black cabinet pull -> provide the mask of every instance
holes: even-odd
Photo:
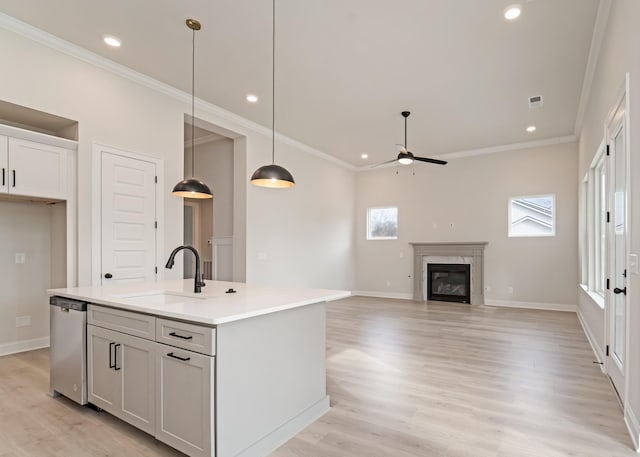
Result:
[[[185,340],[189,340],[193,339],[193,336],[186,336],[180,335],[174,332],[172,332],[168,335],[175,337]]]
[[[12,187],[16,188],[16,171],[14,170],[12,170],[13,178],[13,185]]]
[[[109,343],[109,368],[115,368],[115,365],[112,361],[113,346],[116,344],[114,342],[110,342],[112,343]]]
[[[115,344],[114,351],[114,370],[116,371],[118,371],[122,368],[117,366],[118,364],[117,358],[118,348],[119,347],[122,345],[118,343],[119,344]]]
[[[190,357],[183,358],[183,357],[178,356],[173,353],[168,353],[167,356],[172,358],[177,359],[181,361],[185,361],[185,362],[190,360]]]
[[[2,168],[2,186],[5,186],[5,168]]]

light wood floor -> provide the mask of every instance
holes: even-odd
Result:
[[[613,391],[598,366],[593,364],[593,355],[575,314],[394,300],[354,297],[328,305],[327,356],[328,385],[332,410],[275,452],[271,457],[337,457],[362,456],[407,457],[551,457],[568,456],[601,457],[635,456]],[[48,350],[43,350],[0,358],[0,456],[175,456],[182,455],[105,413],[97,413],[62,398],[52,399],[46,395],[48,384]]]

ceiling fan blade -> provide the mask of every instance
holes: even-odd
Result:
[[[449,162],[441,160],[429,158],[419,157],[415,157],[414,155],[414,159],[418,161],[426,162],[431,163],[442,165],[445,165]]]
[[[373,168],[390,163],[395,162],[399,159],[396,158],[388,161],[376,164],[371,166],[371,168]]]
[[[396,144],[397,151],[403,153],[407,153],[407,151],[404,145],[400,144]]]

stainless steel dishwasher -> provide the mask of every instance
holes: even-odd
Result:
[[[87,404],[86,335],[86,317],[87,303],[53,295],[50,299],[50,387],[52,395],[60,394],[82,405]]]

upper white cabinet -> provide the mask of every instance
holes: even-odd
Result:
[[[61,199],[68,199],[68,188],[67,179],[69,150],[59,147],[26,140],[3,136],[0,136],[0,192],[21,196]]]

